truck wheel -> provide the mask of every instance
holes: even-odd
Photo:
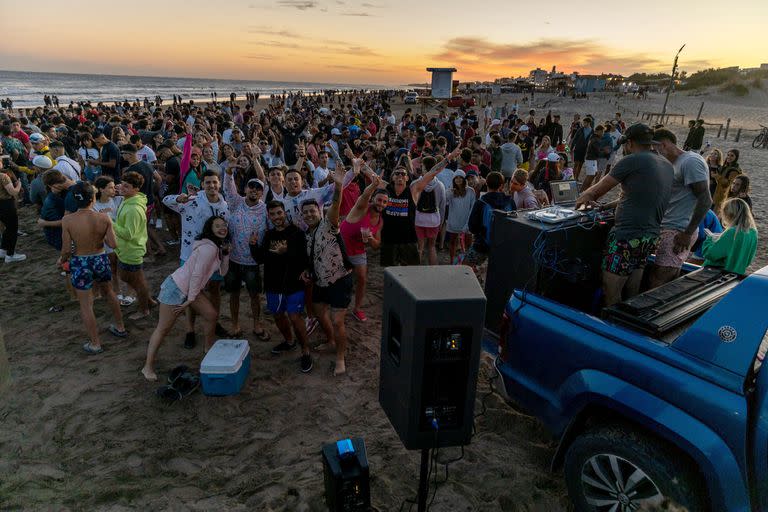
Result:
[[[665,445],[654,439],[630,428],[614,427],[604,427],[584,433],[571,444],[565,457],[564,472],[570,497],[578,512],[626,512],[642,510],[649,506],[660,505],[666,499],[691,511],[705,511],[705,496],[697,482],[697,477],[692,469]]]

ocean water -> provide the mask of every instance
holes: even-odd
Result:
[[[337,84],[306,82],[292,82],[155,77],[25,72],[0,70],[0,97],[13,99],[15,108],[43,105],[43,94],[57,95],[61,106],[67,105],[71,101],[85,100],[110,102],[148,98],[153,101],[157,94],[169,103],[173,94],[181,95],[185,99],[210,99],[211,93],[216,92],[220,101],[229,99],[230,93],[235,92],[240,99],[247,92],[259,92],[262,97],[285,91],[299,91],[310,92],[331,89],[339,90],[360,89],[383,89],[392,87],[373,84]]]

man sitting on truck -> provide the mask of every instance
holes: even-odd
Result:
[[[652,253],[658,242],[661,230],[661,223],[670,198],[674,171],[668,160],[651,151],[654,142],[652,129],[646,125],[638,123],[628,128],[625,134],[619,141],[624,147],[625,155],[607,176],[581,194],[576,201],[576,207],[596,205],[595,201],[613,189],[616,185],[621,184],[621,196],[617,202],[602,207],[616,207],[614,226],[608,236],[606,252],[602,265],[604,304],[609,306],[622,300],[622,292],[627,299],[638,294],[647,257]]]

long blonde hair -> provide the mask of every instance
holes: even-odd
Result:
[[[756,225],[753,216],[747,203],[743,200],[739,198],[730,198],[725,201],[722,207],[722,211],[723,223],[725,227],[733,227],[737,230],[747,232],[752,229],[756,229]]]
[[[716,157],[716,164],[721,167],[724,163],[724,159],[722,151],[716,148],[715,148],[710,151],[710,152],[707,159],[707,163],[709,164],[709,157],[713,155],[717,156]]]

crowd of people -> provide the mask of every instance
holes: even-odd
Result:
[[[150,340],[142,375],[156,381],[155,361],[160,347],[182,312],[185,318],[184,348],[196,347],[195,318],[203,317],[205,350],[219,337],[244,337],[240,297],[244,285],[250,307],[250,334],[263,342],[272,339],[261,311],[263,300],[282,338],[271,350],[277,356],[300,347],[300,371],[309,372],[314,367],[309,337],[320,326],[326,341],[317,348],[334,352],[334,374],[346,373],[347,314],[364,323],[369,249],[378,250],[381,266],[439,264],[439,251],[447,249],[447,262],[481,268],[489,253],[492,210],[539,209],[551,201],[550,182],[581,180],[580,204],[593,203],[619,184],[622,190],[603,265],[606,304],[639,291],[639,277],[649,253],[657,252],[650,279],[655,287],[674,278],[688,258],[743,274],[755,254],[757,234],[750,211],[749,180],[739,167],[737,149],[723,154],[715,148],[703,158],[698,151],[679,147],[675,134],[663,127],[626,126],[620,114],[602,122],[577,114],[566,128],[552,111],[537,121],[535,109],[519,113],[517,105],[493,110],[490,104],[478,114],[464,107],[430,116],[407,109],[399,116],[393,112],[394,91],[338,93],[272,95],[257,107],[258,94],[248,94],[249,103],[219,102],[216,95],[203,105],[175,98],[165,107],[161,99],[105,104],[80,103],[58,108],[58,102],[18,115],[0,115],[0,139],[4,156],[0,173],[0,221],[5,226],[0,252],[6,263],[24,262],[25,256],[17,251],[18,205],[36,208],[45,240],[61,254],[56,263],[80,309],[88,339],[82,349],[90,355],[104,351],[93,311],[94,298],[104,298],[114,318],[107,331],[118,338],[128,336],[132,323],[159,310],[159,320]],[[160,283],[148,283],[144,271],[146,254],[160,258],[179,249],[179,267]],[[221,325],[222,289],[229,294],[230,329]],[[125,319],[120,308],[131,306],[136,310]]]

